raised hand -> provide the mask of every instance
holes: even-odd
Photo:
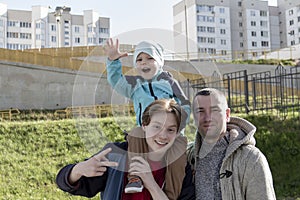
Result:
[[[85,161],[79,163],[75,165],[70,174],[69,178],[69,182],[72,184],[79,180],[80,177],[83,176],[87,177],[102,176],[106,171],[108,166],[109,167],[113,167],[118,166],[118,162],[112,162],[107,159],[106,155],[113,149],[109,148],[104,150],[98,154]]]
[[[117,38],[115,44],[114,43],[112,38],[109,38],[106,43],[106,46],[104,48],[106,54],[109,60],[113,61],[114,60],[119,59],[119,58],[128,56],[128,53],[126,52],[120,52],[119,47],[119,42]]]

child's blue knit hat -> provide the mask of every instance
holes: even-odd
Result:
[[[163,47],[159,44],[155,42],[151,41],[143,41],[138,44],[137,45],[134,52],[133,60],[133,64],[136,68],[136,60],[139,54],[143,52],[149,55],[157,61],[160,67],[162,67],[164,64]]]

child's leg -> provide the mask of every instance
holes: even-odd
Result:
[[[137,127],[133,129],[132,129],[127,136],[128,146],[128,163],[130,166],[131,161],[131,158],[135,156],[142,156],[145,160],[146,158],[146,154],[148,151],[147,145],[146,143],[143,129],[141,127]],[[138,176],[135,176],[128,174],[128,181],[129,181],[125,188],[125,193],[130,193],[141,192],[143,188],[142,182]]]

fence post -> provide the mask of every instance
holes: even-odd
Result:
[[[227,75],[227,86],[228,90],[227,88],[228,92],[228,105],[230,109],[231,107],[231,96],[230,93],[231,95],[230,87],[231,89],[230,82],[230,77],[231,76]]]
[[[244,93],[245,97],[245,108],[247,115],[249,112],[249,92],[248,83],[248,79],[247,70],[244,70],[244,80],[245,94]]]
[[[253,102],[253,109],[256,110],[256,103],[257,105],[256,98],[256,79],[254,76],[252,79],[252,85],[253,83],[252,90],[253,96],[252,94]]]

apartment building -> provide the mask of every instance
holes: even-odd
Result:
[[[300,44],[300,1],[290,0],[277,0],[279,11],[278,13],[279,17],[280,37],[281,38],[280,45],[284,47],[294,46],[292,45]]]
[[[184,0],[173,6],[174,39],[176,52],[186,52],[188,59],[249,59],[256,58],[263,55],[268,52],[295,45],[300,43],[300,2],[289,0],[278,0],[278,6],[268,6],[268,1],[254,0]],[[185,41],[182,40],[182,35],[187,36]]]
[[[100,17],[98,13],[97,13],[92,10],[87,10],[83,11],[83,15],[77,15],[71,14],[71,7],[56,7],[55,11],[51,11],[50,7],[40,6],[33,6],[31,11],[7,9],[7,5],[0,3],[0,48],[15,49],[47,48],[58,47],[69,47],[93,45],[101,45],[106,39],[110,37],[110,18]]]

